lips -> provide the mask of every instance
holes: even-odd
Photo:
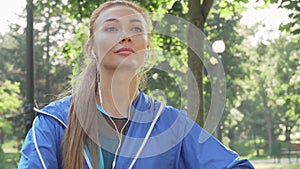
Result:
[[[135,53],[135,52],[132,48],[128,48],[122,47],[124,48],[121,48],[115,51],[114,53],[122,55],[129,55],[133,53]]]

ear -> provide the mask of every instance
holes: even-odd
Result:
[[[86,51],[88,56],[92,59],[97,59],[96,53],[95,53],[92,41],[89,39],[86,44]]]
[[[97,60],[97,58],[96,54],[92,48],[91,53],[91,58]]]

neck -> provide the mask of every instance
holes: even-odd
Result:
[[[135,71],[120,70],[113,70],[101,69],[100,72],[101,81],[100,86],[102,99],[102,103],[101,105],[99,97],[96,97],[97,101],[104,109],[106,111],[115,117],[127,117],[128,113],[129,107],[132,103],[137,97],[139,92],[138,89],[138,82],[137,75]],[[99,96],[99,92],[98,95]]]

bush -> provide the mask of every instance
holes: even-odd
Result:
[[[5,168],[5,154],[1,146],[0,147],[0,168],[3,168],[1,169]]]
[[[241,156],[246,156],[250,155],[255,154],[256,150],[255,151],[255,147],[252,141],[246,140],[239,140],[239,141],[234,144],[233,144],[231,148],[235,151]]]

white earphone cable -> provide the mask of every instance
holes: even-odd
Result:
[[[121,131],[119,132],[117,127],[115,123],[111,117],[109,115],[108,117],[112,123],[117,133],[118,138],[118,142],[119,142],[116,150],[114,154],[114,159],[112,164],[112,168],[115,168],[117,156],[122,143],[122,135],[125,128],[129,122],[130,121],[131,113],[131,106],[129,106],[129,111],[127,120],[121,129]],[[99,77],[98,85],[98,89],[100,104],[101,105],[103,110],[105,111],[103,106],[102,93],[100,88],[100,84],[101,78]]]
[[[156,117],[155,115],[155,119],[152,122],[150,127],[146,135],[144,140],[143,140],[142,144],[139,149],[136,155],[130,165],[128,169],[132,169],[132,168],[136,162],[136,161],[139,157],[148,140],[149,140],[150,135],[157,121],[165,106],[164,102],[163,104],[162,102],[161,104],[158,111]]]

